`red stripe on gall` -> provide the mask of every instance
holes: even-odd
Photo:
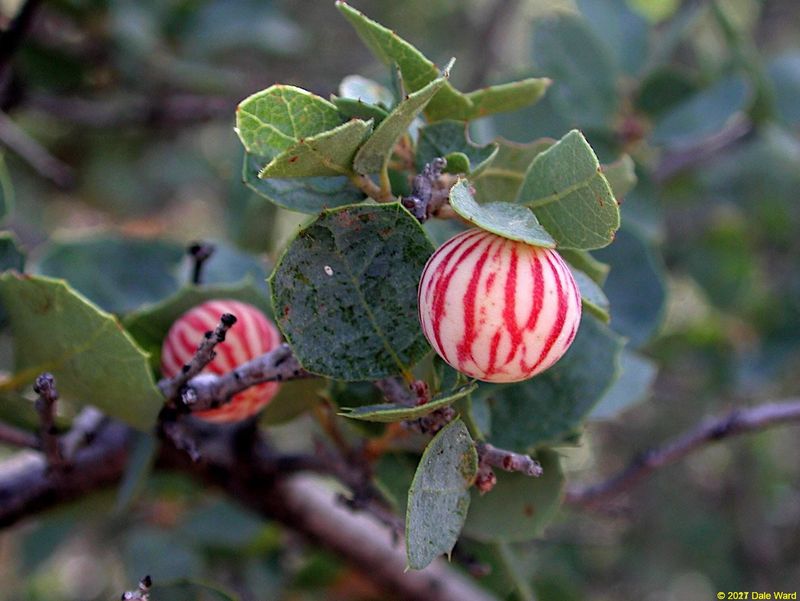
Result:
[[[423,271],[418,290],[419,316],[424,334],[435,350],[448,364],[469,376],[489,382],[513,382],[527,379],[549,368],[562,357],[573,341],[581,316],[580,293],[568,267],[557,251],[507,239],[484,230],[472,229],[455,236],[441,246],[430,258]]]

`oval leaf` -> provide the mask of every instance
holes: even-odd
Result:
[[[252,154],[273,157],[297,143],[304,138],[310,137],[335,128],[343,123],[336,106],[322,98],[300,88],[286,85],[274,85],[243,100],[239,105],[236,112],[236,130],[246,150]]]
[[[392,111],[380,124],[375,131],[358,151],[353,162],[353,167],[356,172],[362,174],[378,173],[384,170],[391,156],[395,143],[408,129],[411,124],[446,81],[446,77],[440,77],[431,82],[420,90],[411,94],[396,106]]]
[[[583,308],[589,311],[602,321],[607,323],[610,319],[610,304],[605,294],[600,286],[585,273],[570,266],[570,269],[580,291]]]
[[[409,567],[413,569],[422,569],[443,553],[450,553],[458,538],[467,515],[470,503],[469,489],[473,483],[477,473],[477,455],[473,441],[466,427],[460,419],[456,419],[441,430],[429,444],[422,456],[409,491],[406,518],[406,542]]]
[[[460,179],[450,190],[450,206],[463,218],[483,229],[507,238],[524,242],[532,245],[550,248],[556,247],[553,239],[539,223],[531,210],[519,205],[503,202],[489,203],[485,205],[480,205],[474,200],[468,180]]]
[[[428,348],[418,322],[417,313],[416,290],[422,270],[433,248],[416,219],[398,203],[380,205],[356,205],[323,212],[314,222],[302,229],[287,248],[269,280],[278,324],[303,367],[320,375],[343,380],[372,380],[404,372],[425,355]]]
[[[559,247],[588,250],[603,247],[611,243],[620,223],[619,207],[608,182],[602,174],[598,160],[585,138],[579,131],[573,130],[554,145],[537,156],[530,165],[516,201],[532,208],[540,222],[555,239]]]
[[[48,245],[37,269],[41,274],[66,280],[77,290],[103,309],[115,313],[124,313],[138,308],[144,304],[156,302],[177,291],[180,285],[177,275],[185,256],[184,246],[169,241],[114,237],[108,236],[103,238],[65,242],[56,242]]]
[[[316,214],[325,209],[356,203],[365,197],[364,193],[357,189],[346,176],[329,177],[287,178],[263,179],[258,177],[262,167],[268,162],[267,158],[245,152],[243,171],[243,182],[253,191],[277,205],[292,211],[312,214]]]
[[[390,403],[362,406],[352,408],[343,406],[339,415],[350,418],[360,420],[386,423],[417,419],[422,417],[438,409],[446,407],[477,389],[477,383],[470,384],[434,397],[427,403],[411,407],[405,407]]]
[[[145,354],[113,316],[100,310],[61,281],[43,277],[33,277],[7,273],[0,276],[0,296],[8,313],[14,337],[16,375],[0,387],[28,388],[37,374],[46,371],[53,373],[61,396],[79,406],[93,405],[137,428],[148,429],[152,427],[164,400],[156,386]]]
[[[335,128],[309,137],[303,138],[270,161],[259,173],[259,178],[282,178],[348,175],[352,173],[351,165],[357,149],[372,130],[372,121],[352,120]]]

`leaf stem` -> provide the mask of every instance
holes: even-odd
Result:
[[[513,585],[519,598],[523,601],[536,601],[536,597],[530,585],[521,573],[514,559],[512,551],[509,544],[501,542],[493,545],[497,559],[501,565],[509,580]]]
[[[371,178],[365,175],[352,174],[348,177],[352,183],[369,197],[378,202],[390,202],[395,200],[391,192],[391,187],[388,178],[388,171],[385,172],[386,181],[384,181],[384,173],[381,174],[381,187],[374,183]]]

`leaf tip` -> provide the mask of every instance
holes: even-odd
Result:
[[[447,64],[445,66],[442,72],[442,76],[447,79],[449,79],[451,69],[452,69],[456,61],[456,57],[451,57]]]

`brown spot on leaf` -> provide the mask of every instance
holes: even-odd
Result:
[[[529,518],[533,516],[535,512],[535,509],[533,505],[527,504],[523,507],[523,512],[525,516]]]

